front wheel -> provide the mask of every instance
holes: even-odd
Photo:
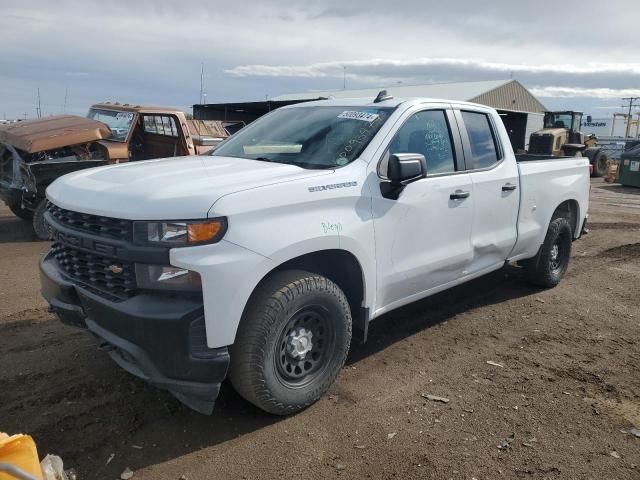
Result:
[[[560,217],[552,220],[550,224],[543,244],[537,256],[524,262],[525,276],[530,283],[547,288],[555,287],[560,282],[567,270],[570,258],[572,242],[572,230],[567,218]]]
[[[33,216],[33,212],[27,209],[22,206],[22,192],[18,191],[13,191],[9,196],[9,198],[6,203],[9,208],[17,217],[28,221],[32,220]]]
[[[32,221],[34,230],[38,238],[42,240],[51,240],[51,232],[49,226],[46,221],[44,217],[46,211],[47,203],[43,198],[39,203],[34,212]]]
[[[261,285],[251,299],[239,327],[235,342],[231,349],[230,379],[237,392],[247,400],[267,412],[279,415],[291,414],[307,407],[317,401],[331,386],[345,362],[351,341],[352,327],[350,307],[342,290],[330,280],[317,274],[301,271],[282,271],[274,274]]]
[[[592,166],[593,164],[592,175],[594,177],[601,177],[606,175],[608,170],[608,159],[606,154],[602,151],[598,151],[593,157]]]

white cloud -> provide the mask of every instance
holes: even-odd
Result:
[[[601,88],[561,87],[563,86],[549,86],[545,87],[538,87],[530,89],[533,94],[542,98],[587,98],[610,99],[628,97],[640,97],[640,89],[623,89]],[[610,108],[608,107],[599,107],[602,108]]]
[[[343,68],[365,70],[372,73],[377,69],[393,67],[400,68],[438,67],[439,66],[472,68],[485,71],[501,73],[547,73],[581,75],[588,74],[613,74],[620,73],[640,76],[640,63],[610,63],[566,64],[532,64],[504,63],[487,61],[476,59],[427,57],[406,60],[388,59],[379,59],[323,62],[304,65],[268,65],[258,64],[237,66],[233,68],[224,70],[227,74],[238,77],[262,76],[271,77],[314,77],[343,76]]]

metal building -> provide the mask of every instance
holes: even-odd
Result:
[[[228,121],[240,120],[248,123],[276,108],[286,105],[328,98],[375,98],[379,91],[385,89],[397,98],[422,97],[474,102],[490,106],[498,110],[508,131],[515,150],[526,148],[530,133],[542,128],[545,106],[517,80],[499,80],[495,81],[462,82],[416,85],[399,85],[366,89],[318,91],[281,95],[262,102],[247,102],[193,105],[194,118]]]

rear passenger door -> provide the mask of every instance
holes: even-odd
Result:
[[[506,132],[495,123],[495,119],[488,111],[469,109],[462,109],[454,111],[460,127],[465,155],[466,172],[469,172],[472,184],[474,203],[474,211],[471,235],[471,243],[473,251],[473,259],[470,269],[471,273],[492,270],[501,266],[511,251],[517,239],[517,219],[519,204],[519,179],[517,166]]]

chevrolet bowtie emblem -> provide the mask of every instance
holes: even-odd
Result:
[[[114,274],[119,274],[123,272],[123,268],[121,266],[115,265],[111,265],[107,267],[109,271]]]

